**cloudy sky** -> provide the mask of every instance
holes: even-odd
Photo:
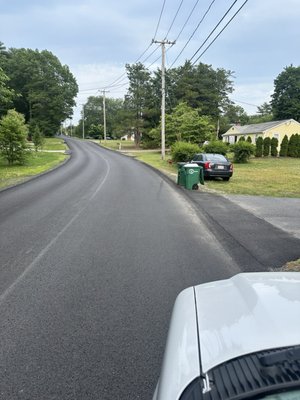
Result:
[[[89,95],[97,95],[101,89],[110,85],[117,79],[120,85],[108,88],[107,96],[116,97],[123,97],[126,89],[125,64],[139,60],[152,69],[160,66],[160,50],[156,44],[150,45],[152,39],[161,40],[167,37],[171,41],[177,39],[176,44],[167,51],[167,67],[182,65],[193,56],[233,3],[235,3],[231,10],[210,38],[192,60],[196,59],[235,13],[243,4],[245,0],[104,0],[0,0],[0,39],[7,47],[49,50],[59,58],[62,64],[67,64],[77,80],[80,90],[77,101],[78,106],[74,111],[74,124],[79,120],[81,107]],[[249,113],[254,114],[257,106],[270,99],[274,80],[285,67],[292,64],[296,66],[300,65],[299,41],[300,37],[300,0],[249,0],[224,31],[201,57],[199,61],[210,64],[215,68],[223,68],[234,71],[234,83],[235,91],[231,97]]]

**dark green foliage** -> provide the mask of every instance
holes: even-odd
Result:
[[[32,142],[34,143],[34,147],[36,152],[43,147],[45,140],[44,136],[43,135],[40,130],[38,125],[35,125],[33,129],[32,135]]]
[[[42,133],[48,136],[53,136],[58,132],[62,121],[71,117],[75,103],[75,98],[78,91],[78,87],[75,79],[67,66],[61,64],[57,57],[50,52],[46,50],[41,51],[28,49],[15,49],[11,48],[6,56],[0,57],[0,66],[9,78],[9,88],[15,91],[15,95],[13,101],[13,107],[25,116],[25,121],[30,122],[34,119],[38,124]]]
[[[204,145],[204,150],[206,153],[210,153],[221,154],[225,156],[229,149],[228,148],[227,144],[221,141],[212,141],[206,145]]]
[[[278,153],[277,146],[278,148],[278,139],[274,137],[271,140],[271,156],[276,157],[277,157]]]
[[[268,156],[270,155],[271,139],[268,137],[267,137],[263,139],[263,156],[267,157]]]
[[[256,144],[255,157],[262,157],[263,153],[263,139],[262,137],[258,137],[256,141]]]
[[[272,109],[275,119],[281,120],[286,119],[291,119],[300,120],[300,67],[295,67],[291,65],[291,66],[285,68],[283,72],[280,73],[274,82],[274,93],[272,96]]]
[[[24,117],[20,114],[14,110],[9,110],[7,115],[3,116],[0,122],[0,151],[3,157],[8,161],[9,165],[11,165],[16,162],[20,164],[24,164],[26,157],[26,139],[28,131],[27,126],[26,128]]]
[[[297,137],[294,133],[290,138],[289,140],[288,147],[287,155],[290,157],[297,157],[298,155],[298,135]]]
[[[244,163],[248,162],[249,158],[255,153],[255,146],[251,144],[246,141],[240,141],[242,142],[238,142],[231,146],[234,153],[234,162],[239,163]]]
[[[297,146],[297,157],[300,158],[300,135],[298,134],[296,134],[297,139],[297,143],[296,148]]]
[[[288,146],[289,142],[288,137],[289,136],[285,135],[281,143],[279,155],[281,156],[279,157],[287,157],[288,153]]]
[[[247,137],[247,142],[252,144],[252,140],[250,136]]]
[[[198,145],[185,142],[175,142],[171,147],[171,152],[172,160],[175,162],[188,162],[193,159],[193,157],[195,154],[200,152],[200,148]]]
[[[243,136],[242,135],[239,139],[239,142],[241,142],[245,141],[245,137]]]

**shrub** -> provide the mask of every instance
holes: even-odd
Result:
[[[255,157],[262,157],[263,151],[263,141],[262,137],[258,137],[256,141],[256,144]]]
[[[277,157],[278,153],[277,146],[278,148],[278,139],[274,137],[271,140],[271,156],[276,157]]]
[[[281,156],[279,157],[287,157],[288,149],[288,145],[289,141],[287,135],[285,135],[281,143],[279,155]]]
[[[242,135],[239,139],[239,142],[241,142],[245,141],[245,137],[243,136]]]
[[[204,150],[206,153],[210,153],[221,154],[225,156],[228,150],[229,150],[228,145],[224,142],[216,140],[217,141],[212,141],[208,144],[204,146]]]
[[[270,155],[271,139],[269,137],[265,137],[267,138],[263,139],[263,156],[267,157],[268,156]]]
[[[250,136],[247,137],[247,142],[252,144],[252,140]]]
[[[36,152],[43,147],[45,140],[45,139],[42,133],[41,133],[39,128],[37,124],[34,128],[32,135],[32,140],[34,144],[34,147]]]
[[[242,141],[235,143],[232,147],[232,149],[234,153],[234,162],[239,163],[245,163],[249,160],[250,156],[254,154],[255,152],[255,146],[251,144],[246,141]]]
[[[193,144],[185,142],[175,142],[171,147],[171,152],[172,160],[175,162],[187,162],[191,160],[192,160],[193,156],[200,151],[200,147],[196,144]]]
[[[0,151],[3,157],[8,161],[9,165],[13,164],[15,162],[22,164],[25,162],[26,156],[26,140],[28,129],[25,123],[25,119],[23,115],[19,113],[14,110],[9,110],[6,115],[1,118],[0,123]]]
[[[288,148],[287,155],[290,157],[297,157],[297,149],[298,145],[297,140],[297,136],[293,134],[290,138],[288,144]]]

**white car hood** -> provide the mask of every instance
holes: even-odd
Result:
[[[237,275],[230,279],[200,285],[195,287],[200,343],[201,365],[203,373],[207,371],[224,362],[240,356],[261,350],[300,344],[300,273],[287,272],[267,273],[245,273]]]

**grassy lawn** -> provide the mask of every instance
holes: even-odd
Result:
[[[32,150],[24,166],[16,164],[11,166],[8,165],[6,160],[0,157],[0,188],[2,188],[16,184],[25,180],[30,177],[41,173],[51,169],[65,160],[68,156],[62,153],[58,152],[44,152],[42,151],[37,153]],[[59,139],[51,138],[52,139],[47,138],[43,150],[65,150],[65,146],[63,140]]]
[[[256,195],[278,197],[300,197],[300,159],[288,158],[252,158],[248,164],[234,164],[234,172],[233,176],[229,182],[220,180],[204,181],[207,188],[229,194],[235,194]],[[171,165],[166,161],[170,158],[167,154],[165,161],[161,161],[160,151],[149,153],[141,151],[130,154],[136,158],[157,168],[168,172],[177,174],[177,165]]]
[[[121,145],[121,150],[135,150],[135,144],[133,141],[115,140],[107,140],[106,142],[103,140],[99,141],[99,142],[102,146],[107,147],[114,150],[119,150],[119,146]]]
[[[278,197],[300,197],[300,159],[292,158],[253,158],[246,164],[234,164],[234,171],[233,176],[229,182],[219,181],[206,181],[207,187],[213,189],[221,191],[225,193],[232,194],[260,195]]]

